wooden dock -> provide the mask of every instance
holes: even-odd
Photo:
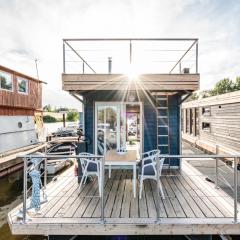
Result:
[[[68,235],[156,235],[210,234],[240,234],[240,225],[233,222],[233,199],[222,190],[215,188],[214,184],[205,181],[205,177],[199,172],[186,162],[184,162],[182,171],[175,170],[165,171],[161,179],[166,197],[160,201],[160,221],[156,221],[157,212],[156,207],[157,202],[156,185],[154,181],[145,180],[142,200],[137,197],[134,199],[132,191],[132,171],[128,170],[113,170],[111,180],[106,173],[104,193],[105,207],[104,211],[105,217],[105,223],[101,222],[100,198],[98,196],[98,186],[95,179],[82,187],[80,194],[78,191],[77,177],[74,176],[72,167],[59,176],[56,181],[48,184],[47,188],[48,202],[41,206],[41,212],[37,214],[29,214],[31,219],[26,224],[22,224],[21,220],[16,218],[16,214],[20,206],[10,212],[8,216],[9,225],[13,234],[21,234]]]

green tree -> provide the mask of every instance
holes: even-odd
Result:
[[[45,111],[48,112],[52,112],[52,108],[50,104],[46,105],[43,107],[44,112]]]
[[[225,78],[223,79],[218,82],[217,82],[212,91],[210,91],[210,94],[213,96],[226,93],[234,91],[234,85],[233,81],[228,78]]]
[[[67,113],[67,121],[77,121],[79,118],[79,113],[74,111],[71,111]]]
[[[240,77],[237,77],[234,85],[234,90],[240,90]]]
[[[49,115],[45,115],[44,117],[43,115],[43,122],[46,123],[52,123],[57,122],[57,119],[54,117]]]

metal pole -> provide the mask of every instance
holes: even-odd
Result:
[[[112,72],[112,57],[108,57],[108,74],[111,74]]]
[[[238,175],[237,165],[240,158],[236,157],[234,159],[234,223],[237,223],[238,221],[238,199],[237,201],[238,197],[238,177],[237,173]]]
[[[181,64],[181,60],[179,63],[179,72],[181,75],[182,69]]]
[[[65,44],[63,40],[63,73],[65,73]]]
[[[101,203],[101,222],[103,223],[105,222],[104,217],[104,177],[105,163],[105,159],[106,158],[102,157],[101,166],[101,191],[100,195]]]
[[[215,161],[216,164],[215,165],[215,188],[219,188],[218,183],[218,158],[215,159],[216,163]],[[220,146],[216,145],[216,155],[220,154],[219,153],[219,147]]]
[[[157,222],[160,221],[160,181],[159,183],[160,179],[159,173],[160,171],[160,160],[158,156],[157,161],[157,165],[156,163],[157,167],[157,175],[156,173],[157,177],[157,202],[156,206],[157,212]]]
[[[26,207],[27,195],[27,159],[28,158],[24,157],[24,165],[23,172],[24,170],[23,183],[23,223],[26,223],[26,213],[27,205]]]
[[[196,73],[198,73],[198,42],[197,40],[196,47]]]
[[[82,69],[83,74],[85,74],[85,64],[83,60]]]
[[[132,62],[132,42],[130,40],[130,48],[129,49],[130,53],[129,51],[130,57],[129,55],[130,59],[130,66]]]
[[[44,187],[46,190],[47,182],[47,157],[44,158]],[[47,155],[47,144],[45,147],[45,157]]]

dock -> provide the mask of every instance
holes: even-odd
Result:
[[[149,180],[145,181],[143,195],[141,199],[133,197],[132,188],[132,171],[128,170],[113,170],[111,179],[106,172],[104,190],[104,201],[105,205],[104,212],[105,221],[101,222],[101,214],[100,201],[97,182],[94,180],[84,185],[80,193],[78,189],[77,177],[74,176],[73,166],[57,177],[57,180],[48,184],[47,188],[48,202],[41,205],[41,211],[37,214],[29,214],[29,219],[25,224],[15,216],[21,207],[22,209],[22,204],[13,210],[8,215],[8,219],[12,234],[49,235],[172,235],[213,234],[240,234],[240,224],[233,222],[234,210],[234,200],[222,190],[215,188],[214,184],[206,181],[204,176],[184,160],[182,170],[164,170],[161,180],[164,189],[165,199],[161,199],[160,203],[160,219],[156,221],[157,212],[156,207],[157,202],[156,187],[156,183]]]

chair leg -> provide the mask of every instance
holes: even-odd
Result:
[[[143,178],[141,175],[140,182],[140,188],[139,195],[139,199],[141,199],[142,195],[143,182]]]
[[[86,177],[84,174],[83,175],[80,182],[78,190],[79,192],[80,193],[83,182]]]
[[[160,192],[163,199],[165,199],[165,197],[162,186],[161,181],[159,178],[160,188]]]
[[[87,180],[87,176],[86,175],[83,183],[85,185]]]

